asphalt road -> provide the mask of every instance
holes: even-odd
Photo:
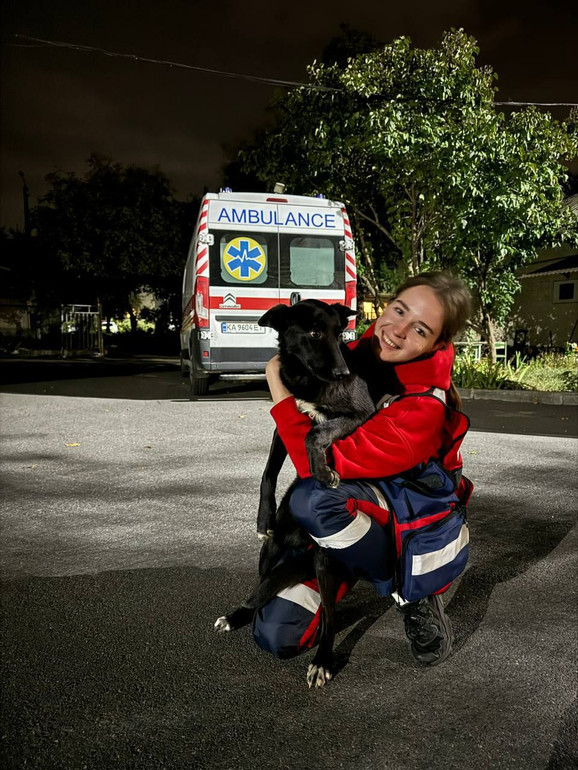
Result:
[[[576,690],[577,631],[576,572],[576,407],[468,401],[473,427],[464,444],[466,471],[477,487],[470,507],[472,554],[468,571],[450,592],[449,609],[456,632],[455,652],[443,666],[425,671],[414,667],[395,608],[362,584],[339,606],[339,674],[324,690],[309,692],[304,681],[309,655],[280,663],[254,647],[248,628],[223,637],[212,632],[213,619],[235,606],[252,585],[259,546],[254,533],[258,484],[273,427],[264,390],[252,386],[228,387],[192,403],[174,362],[119,362],[114,373],[74,363],[66,377],[62,364],[7,365],[0,394],[3,498],[1,554],[2,586],[2,766],[9,768],[304,768],[390,769],[511,768],[565,770],[578,762]],[[288,483],[293,473],[286,467],[282,483]]]

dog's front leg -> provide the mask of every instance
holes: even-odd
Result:
[[[338,487],[340,478],[336,471],[330,468],[327,463],[326,451],[335,441],[348,435],[360,424],[358,419],[345,416],[340,416],[314,426],[307,435],[305,441],[310,463],[310,472],[316,479],[330,487]]]
[[[260,488],[260,495],[257,522],[257,532],[260,539],[264,539],[272,535],[276,509],[275,491],[278,477],[287,455],[286,449],[276,429],[273,437],[267,462],[262,477]]]
[[[305,439],[305,444],[309,460],[311,474],[319,481],[330,487],[338,487],[340,479],[338,474],[327,465],[326,452],[334,439],[329,420],[329,422],[314,426],[309,432]]]
[[[307,676],[307,681],[309,688],[320,688],[333,678],[334,666],[333,649],[335,637],[335,621],[336,599],[339,586],[345,578],[345,574],[336,561],[328,554],[326,549],[318,548],[315,555],[315,568],[321,599],[322,610],[321,617],[322,624],[318,647],[312,662],[308,667]]]
[[[258,570],[260,579],[263,580],[279,562],[283,554],[283,546],[276,542],[275,537],[269,537],[264,539],[259,556]]]

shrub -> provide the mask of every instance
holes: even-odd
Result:
[[[456,387],[486,389],[509,389],[517,387],[509,376],[508,368],[499,362],[493,364],[488,357],[477,361],[468,355],[456,357],[452,374],[452,379]]]
[[[457,355],[452,374],[453,383],[458,387],[488,389],[519,389],[545,391],[567,391],[578,392],[578,361],[575,349],[570,348],[566,353],[545,353],[528,362],[518,353],[515,358],[506,364],[498,362],[493,364],[489,358],[477,360],[467,355]]]

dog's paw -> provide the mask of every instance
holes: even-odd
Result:
[[[328,483],[326,482],[329,487],[333,488],[337,488],[340,483],[340,477],[338,473],[334,470],[330,470]]]
[[[339,474],[335,471],[329,468],[324,468],[319,470],[318,470],[313,474],[318,481],[331,488],[337,488],[340,482],[340,478]]]
[[[317,479],[325,485],[331,488],[338,488],[340,481],[340,477],[338,473],[329,468],[316,475]]]
[[[269,529],[265,532],[267,533],[257,532],[257,536],[260,541],[265,541],[270,539],[273,537],[274,531],[271,529]]]
[[[332,673],[330,669],[321,665],[316,665],[315,663],[311,663],[308,668],[307,677],[307,683],[309,688],[319,688],[323,686],[332,679]]]
[[[214,629],[218,632],[222,633],[223,632],[228,632],[232,630],[232,628],[226,616],[223,616],[218,618],[214,625]]]

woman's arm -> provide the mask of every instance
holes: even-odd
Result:
[[[397,474],[408,470],[421,462],[425,462],[439,451],[445,418],[445,408],[436,398],[415,396],[411,398],[394,401],[387,409],[381,409],[349,436],[336,442],[330,450],[330,464],[343,479],[378,478]],[[310,476],[309,463],[304,440],[311,427],[310,418],[298,411],[294,398],[284,398],[276,403],[271,412],[281,437],[300,477]]]
[[[276,355],[267,363],[265,372],[272,399],[275,405],[284,399],[292,396],[291,392],[286,388],[281,379],[280,372],[280,359],[278,355]]]

